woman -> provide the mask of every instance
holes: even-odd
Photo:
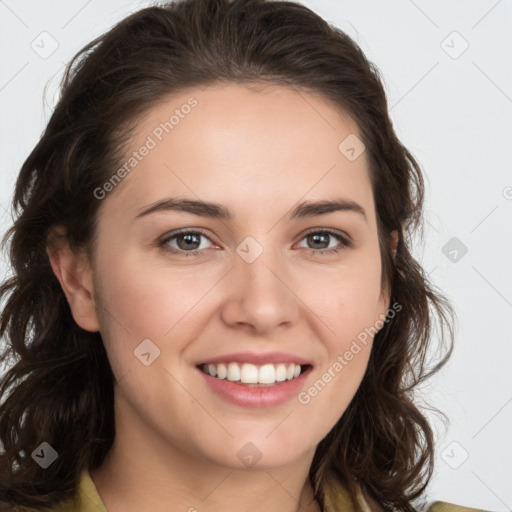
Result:
[[[17,357],[2,381],[0,497],[6,509],[63,511],[218,510],[272,511],[415,510],[424,506],[424,492],[433,470],[434,442],[432,429],[411,398],[414,388],[444,365],[453,350],[452,307],[433,287],[409,251],[407,235],[420,227],[424,184],[419,165],[394,134],[379,74],[351,39],[300,4],[259,0],[185,0],[137,11],[83,49],[67,68],[61,97],[44,134],[20,170],[13,200],[19,216],[7,235],[14,274],[0,289],[5,301],[0,332],[10,344],[3,357]],[[449,346],[444,358],[429,368],[426,357],[434,315],[448,331]],[[439,501],[427,510],[468,510]]]

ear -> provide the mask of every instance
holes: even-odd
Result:
[[[99,331],[99,324],[95,305],[93,279],[93,271],[85,253],[74,252],[70,247],[64,229],[59,226],[54,228],[48,239],[47,251],[52,269],[60,284],[69,304],[75,322],[82,328],[91,332]]]
[[[391,231],[390,241],[391,245],[390,247],[392,255],[393,262],[397,261],[396,260],[397,247],[399,239],[398,230]],[[380,305],[381,309],[380,313],[385,314],[389,308],[390,296],[390,289],[386,290],[382,290],[381,296],[381,300]]]

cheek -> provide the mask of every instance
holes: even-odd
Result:
[[[299,295],[307,305],[330,329],[328,339],[341,350],[347,341],[357,336],[361,331],[374,325],[381,307],[380,262],[374,258],[368,258],[366,262],[362,257],[359,262],[334,269],[325,270],[319,269],[304,278],[304,276],[297,276],[296,284]]]
[[[222,278],[226,270],[185,266],[173,268],[169,265],[150,265],[141,258],[131,257],[126,253],[122,260],[105,257],[98,267],[101,295],[101,301],[105,306],[100,318],[101,331],[114,375],[119,378],[130,372],[132,379],[142,369],[139,361],[134,356],[148,345],[158,356],[157,365],[172,366],[179,375],[186,367],[177,367],[181,360],[181,355],[192,341],[199,337],[214,307],[212,301],[217,300],[226,292]]]
[[[358,276],[353,275],[344,279],[326,281],[323,293],[311,291],[312,304],[308,304],[313,311],[317,312],[322,321],[321,326],[324,355],[321,362],[321,366],[317,367],[315,378],[299,397],[299,403],[309,409],[309,416],[322,425],[322,429],[328,431],[340,418],[349,405],[361,383],[367,367],[375,332],[376,322],[379,318],[377,308],[380,291],[379,284],[379,276],[375,279],[362,279]],[[329,325],[329,330],[322,326]]]
[[[304,407],[311,407],[309,412],[312,417],[322,418],[323,430],[329,431],[332,427],[342,416],[353,399],[360,385],[366,370],[371,347],[365,347],[349,361],[341,359],[325,368],[323,372],[301,396],[302,403],[309,399],[310,403]]]
[[[148,266],[147,262],[134,258],[126,257],[112,265],[106,261],[101,273],[103,277],[102,288],[104,301],[118,324],[135,339],[154,338],[162,341],[170,335],[175,327],[181,330],[187,325],[190,313],[206,299],[205,292],[212,288],[219,279],[216,275],[212,277],[212,272],[199,272],[189,267],[173,268],[163,265]]]

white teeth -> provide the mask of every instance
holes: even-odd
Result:
[[[276,381],[281,382],[285,381],[287,372],[286,367],[284,364],[278,364],[276,370],[276,375],[275,377]]]
[[[240,365],[234,361],[230,363],[210,364],[202,366],[203,371],[209,375],[221,379],[226,379],[233,382],[240,382],[244,384],[264,384],[269,385],[299,377],[301,373],[301,366],[293,363],[284,364],[280,363],[276,365],[272,364],[266,364],[259,366],[253,364],[247,363]]]
[[[275,368],[273,364],[267,364],[260,367],[259,372],[259,383],[267,384],[271,384],[275,383],[276,379],[276,372]]]
[[[227,370],[227,379],[231,381],[239,381],[241,376],[240,366],[236,363],[232,362],[233,363],[229,363]]]
[[[220,379],[225,379],[227,376],[227,369],[226,365],[222,364],[218,364],[217,366],[217,369],[218,375],[216,376]]]
[[[242,383],[251,384],[259,383],[258,382],[259,377],[258,372],[258,368],[252,364],[246,363],[242,365],[240,375],[240,379]]]

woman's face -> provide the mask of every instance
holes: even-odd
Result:
[[[101,202],[94,267],[91,274],[98,315],[97,319],[116,380],[116,409],[117,433],[145,445],[145,452],[164,458],[164,447],[226,467],[279,467],[314,453],[316,446],[343,415],[364,376],[376,327],[380,328],[390,300],[380,292],[381,268],[374,203],[365,154],[356,125],[317,95],[274,86],[259,92],[242,85],[226,84],[183,92],[156,106],[139,122],[122,170],[96,194]],[[235,383],[239,367],[245,380],[278,378],[279,382],[263,386]],[[304,207],[317,202],[345,201],[351,207],[341,209]],[[292,362],[302,365],[301,377],[283,381],[293,374]],[[225,363],[210,366],[215,376],[208,376],[200,369],[205,362]],[[172,201],[189,201],[188,208],[171,207]],[[191,202],[215,203],[219,207],[201,206]],[[186,230],[188,234],[176,235],[176,230]]]

